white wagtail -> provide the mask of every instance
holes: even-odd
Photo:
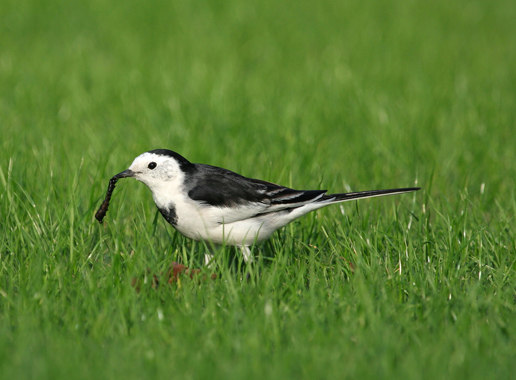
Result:
[[[245,177],[226,169],[208,165],[192,163],[177,153],[166,149],[157,149],[142,154],[135,159],[129,168],[111,178],[105,200],[94,217],[101,223],[107,211],[113,190],[118,179],[132,177],[150,187],[155,204],[162,215],[175,229],[188,238],[218,244],[226,244],[240,247],[246,262],[252,260],[250,246],[268,239],[274,232],[296,219],[314,210],[336,203],[357,199],[404,193],[420,190],[416,187],[333,194],[326,194],[327,190],[296,190],[265,181]]]

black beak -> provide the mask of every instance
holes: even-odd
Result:
[[[133,177],[135,173],[132,170],[128,169],[124,171],[115,175],[113,178],[119,179],[122,178]]]

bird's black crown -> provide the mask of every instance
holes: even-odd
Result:
[[[188,160],[179,154],[173,151],[166,149],[156,149],[148,152],[149,153],[151,153],[163,156],[167,156],[173,158],[178,162],[180,166],[183,171],[187,171],[192,165]]]

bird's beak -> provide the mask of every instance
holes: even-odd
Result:
[[[124,171],[115,175],[113,178],[119,179],[121,178],[134,177],[135,172],[129,169],[128,169]]]

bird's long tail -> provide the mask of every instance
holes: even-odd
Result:
[[[378,190],[355,192],[348,193],[328,194],[323,196],[317,200],[317,203],[326,203],[328,204],[342,202],[356,199],[360,199],[376,197],[390,195],[401,194],[416,191],[420,189],[419,187],[413,187],[411,188],[388,189],[382,190]]]

